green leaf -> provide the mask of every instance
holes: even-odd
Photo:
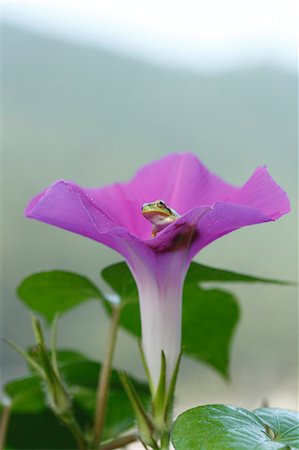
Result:
[[[231,293],[218,289],[214,289],[208,290],[199,288],[197,285],[187,283],[184,288],[183,299],[182,330],[182,344],[184,354],[188,355],[208,364],[225,376],[228,376],[230,346],[235,328],[239,318],[239,307],[236,299]]]
[[[23,413],[37,412],[45,410],[46,406],[39,377],[35,375],[30,375],[17,380],[9,382],[4,386],[4,390],[7,396],[12,400],[13,404],[13,411]]]
[[[72,436],[68,431],[49,410],[43,410],[45,411],[23,413],[13,412],[11,414],[4,450],[73,450],[76,448],[76,444]]]
[[[68,447],[49,447],[46,433],[43,443],[31,444],[26,447],[16,447],[15,443],[16,435],[21,431],[22,417],[27,424],[32,418],[32,423],[44,423],[43,428],[47,429],[47,420],[50,421],[50,429],[54,428],[55,420],[60,428],[63,428],[49,410],[45,398],[44,389],[36,375],[32,375],[9,383],[4,387],[4,391],[12,402],[10,429],[7,445],[14,449],[25,448],[36,448],[40,450],[51,448],[75,448],[73,443]],[[76,414],[83,429],[87,430],[92,427],[95,413],[95,402],[99,373],[101,367],[99,363],[89,360],[82,355],[71,351],[58,352],[59,369],[73,398]],[[117,372],[113,369],[111,380],[108,408],[103,437],[105,439],[113,438],[132,427],[134,423],[134,414],[130,403],[119,379]],[[131,377],[131,381],[143,402],[147,402],[149,397],[148,389],[146,385]],[[30,440],[26,439],[27,445]]]
[[[274,409],[267,409],[267,413],[261,413],[261,416],[266,415],[268,422],[272,424],[278,419],[278,428],[282,422],[282,416],[288,415],[288,420],[283,420],[284,428],[280,435],[273,433],[274,430],[270,430],[258,415],[245,409],[231,406],[221,405],[208,405],[191,409],[181,414],[174,423],[171,436],[172,442],[176,450],[197,450],[201,449],[208,450],[249,450],[258,449],[269,450],[298,448],[298,414],[294,412]],[[289,433],[297,435],[288,440]],[[270,415],[271,419],[267,417]]]
[[[140,312],[137,287],[134,279],[126,263],[122,262],[111,265],[102,270],[101,275],[105,281],[119,297],[122,305],[120,321],[120,325],[134,335],[141,337],[141,327]],[[105,305],[108,313],[111,314],[112,310],[110,302],[105,301]]]
[[[231,282],[244,283],[265,283],[270,284],[289,285],[296,284],[296,283],[274,279],[269,278],[265,278],[247,275],[236,272],[229,271],[222,269],[215,268],[203,265],[198,263],[192,262],[189,269],[186,279],[186,283],[197,283],[199,284],[205,282],[226,282],[233,283]]]
[[[109,266],[102,270],[101,275],[107,284],[112,288],[114,292],[118,294],[122,302],[129,303],[138,301],[138,293],[136,284],[134,279],[126,263],[122,262]]]
[[[19,286],[17,290],[18,295],[28,308],[44,316],[48,322],[52,321],[57,313],[62,314],[75,307],[81,303],[91,299],[103,299],[103,296],[99,289],[89,280],[85,277],[71,272],[59,271],[50,271],[48,272],[42,272],[34,274],[24,279]]]
[[[141,338],[141,326],[140,311],[139,302],[137,301],[133,303],[126,303],[121,310],[120,325],[132,334],[140,338]]]
[[[293,411],[276,408],[260,408],[255,410],[254,411],[255,415],[259,417],[274,433],[275,437],[275,441],[282,442],[293,448],[299,448],[299,413]]]

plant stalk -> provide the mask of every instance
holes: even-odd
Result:
[[[166,432],[162,434],[161,439],[160,446],[161,444],[161,450],[169,450],[169,443],[170,437],[168,432]]]
[[[77,421],[62,421],[72,434],[75,439],[77,446],[78,450],[86,450],[86,442],[84,436],[83,436],[80,428],[76,422]]]
[[[120,304],[113,307],[108,340],[108,345],[105,357],[99,378],[96,400],[96,410],[94,430],[94,441],[97,446],[100,442],[105,420],[107,403],[109,386],[110,382],[111,374],[112,363],[116,341],[117,333],[121,310],[121,306]]]
[[[125,436],[124,436],[107,443],[100,447],[101,450],[111,450],[120,448],[125,446],[138,440],[138,436],[135,434],[130,434]]]
[[[1,418],[0,429],[0,450],[3,450],[4,448],[9,421],[11,408],[11,404],[9,403],[4,406]]]

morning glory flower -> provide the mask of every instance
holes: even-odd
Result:
[[[182,291],[184,280],[192,258],[201,250],[216,239],[233,231],[245,226],[276,220],[290,211],[290,203],[286,194],[270,175],[265,167],[259,167],[242,187],[233,186],[212,173],[191,153],[177,153],[165,157],[141,168],[132,180],[126,183],[116,183],[100,188],[84,188],[73,182],[62,180],[57,181],[31,200],[26,210],[26,216],[87,237],[110,247],[125,258],[137,284],[140,302],[142,330],[142,346],[154,388],[158,386],[161,364],[161,351],[165,354],[168,385],[172,376],[181,348],[181,325]],[[177,219],[161,227],[152,235],[152,224],[142,214],[142,205],[162,199],[168,207],[178,213]]]

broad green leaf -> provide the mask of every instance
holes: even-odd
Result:
[[[136,284],[134,279],[126,263],[122,262],[109,266],[102,270],[101,275],[105,281],[113,290],[119,296],[121,301],[127,303],[134,302],[138,301],[138,293]]]
[[[17,412],[22,413],[26,412],[27,413],[33,412],[34,413],[45,410],[46,406],[44,396],[41,385],[40,379],[35,375],[29,375],[14,381],[9,382],[4,386],[4,390],[7,396],[12,400],[13,404],[13,411],[17,413]]]
[[[71,272],[59,271],[51,271],[47,272],[42,272],[34,274],[24,279],[19,286],[17,292],[21,300],[32,310],[44,316],[50,323],[58,312],[62,314],[75,307],[81,303],[91,299],[103,299],[101,292],[92,282],[85,277]]]
[[[194,262],[192,261],[186,277],[185,284],[194,283],[199,284],[209,282],[222,283],[226,282],[231,283],[261,283],[285,285],[291,285],[296,283],[286,281],[249,275],[208,266]],[[138,291],[134,280],[126,263],[122,262],[111,265],[101,272],[102,277],[123,300],[128,301],[136,301],[138,298]]]
[[[119,297],[122,304],[122,307],[120,321],[120,325],[136,336],[141,337],[141,328],[140,311],[138,299],[138,290],[134,279],[126,263],[122,262],[123,263],[117,263],[105,268],[100,274],[105,281]],[[109,314],[111,314],[111,305],[108,301],[104,303]]]
[[[176,450],[243,450],[261,449],[266,450],[286,449],[297,448],[298,430],[297,437],[291,440],[287,439],[288,433],[292,433],[294,428],[293,421],[289,422],[290,427],[286,428],[280,436],[275,436],[272,430],[270,430],[256,414],[245,409],[231,406],[221,405],[208,405],[191,409],[183,413],[178,417],[173,426],[171,439]],[[272,417],[270,421],[273,422],[277,419],[277,410],[274,409],[269,413]],[[298,427],[298,416],[296,413],[288,412],[294,419]],[[281,409],[278,414],[281,415]]]
[[[76,448],[76,444],[71,434],[48,409],[43,411],[25,413],[13,412],[11,414],[8,431],[6,439],[6,444],[3,450],[73,450]]]
[[[86,359],[83,355],[68,351],[58,352],[58,357],[60,370],[74,401],[75,410],[82,428],[89,429],[92,425],[95,413],[95,402],[100,366],[97,362]],[[43,422],[46,429],[47,426],[46,420],[50,420],[50,430],[56,419],[48,409],[43,389],[36,374],[9,383],[4,387],[4,391],[12,400],[12,419],[10,427],[14,430],[10,434],[12,440],[6,441],[12,449],[25,448],[38,448],[42,450],[47,447],[48,441],[44,442],[45,447],[41,446],[15,447],[14,435],[19,433],[17,426],[21,426],[21,416],[27,422],[28,416],[35,423]],[[103,437],[107,439],[112,438],[132,427],[134,423],[134,415],[129,401],[118,376],[117,372],[113,369],[111,380],[108,408]],[[132,382],[142,400],[147,403],[149,394],[147,386],[131,377]],[[74,447],[53,447],[53,449],[76,448]]]
[[[77,352],[73,350],[68,350],[62,349],[58,351],[59,367],[69,364],[79,362],[86,361],[86,357],[81,353]]]
[[[222,269],[215,268],[208,266],[203,265],[198,263],[192,262],[189,269],[186,279],[186,283],[197,283],[199,284],[205,282],[226,282],[233,283],[231,282],[242,283],[263,283],[284,285],[288,285],[295,284],[291,282],[267,278],[252,276]]]
[[[186,283],[184,288],[183,297],[182,332],[182,342],[184,354],[200,360],[211,366],[225,376],[228,376],[230,346],[234,331],[239,318],[239,307],[236,299],[231,293],[218,289],[201,289],[195,284],[190,284]]]
[[[139,302],[136,301],[131,303],[129,302],[124,305],[121,311],[120,325],[134,335],[140,338],[141,336],[141,326],[140,311]]]
[[[275,436],[275,440],[286,444],[293,448],[299,448],[299,413],[293,411],[277,408],[260,408],[255,410],[254,411],[255,415],[259,417],[273,432]]]

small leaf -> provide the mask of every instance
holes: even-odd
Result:
[[[34,274],[24,279],[19,286],[17,291],[18,295],[28,308],[44,316],[48,322],[52,321],[57,313],[61,315],[71,309],[83,302],[92,299],[103,299],[102,293],[92,282],[85,277],[71,272],[59,271],[51,271],[47,272],[42,272]]]
[[[186,284],[184,288],[184,293],[182,323],[182,344],[184,354],[200,360],[208,364],[225,376],[228,376],[229,360],[229,350],[235,328],[239,318],[239,307],[236,299],[231,293],[218,289],[214,289],[208,290],[199,288],[196,284]]]
[[[298,414],[290,411],[286,412],[289,416],[288,425],[280,436],[273,437],[273,434],[256,414],[245,409],[231,406],[221,405],[207,405],[191,409],[181,414],[174,423],[172,431],[172,442],[176,450],[196,450],[200,449],[211,450],[251,450],[256,449],[271,450],[293,448],[298,448]],[[276,420],[283,415],[282,410],[278,410],[273,409],[271,412],[259,414],[262,415],[266,413],[268,422],[272,424]],[[289,441],[286,437],[293,432],[295,426],[296,434]],[[267,417],[270,413],[271,419]]]
[[[208,282],[226,282],[233,283],[231,282],[244,283],[265,283],[270,284],[289,285],[296,284],[291,282],[267,278],[258,277],[239,273],[207,266],[198,263],[192,262],[189,269],[186,279],[186,283],[199,283]]]

